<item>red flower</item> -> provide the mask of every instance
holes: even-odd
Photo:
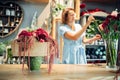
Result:
[[[86,4],[84,3],[83,2],[80,6],[81,9],[86,7]]]
[[[114,28],[115,32],[118,31],[118,26],[116,24],[112,27]]]
[[[40,28],[35,31],[36,35],[36,39],[41,42],[41,39],[45,41],[47,41],[46,38],[48,38],[48,34],[44,29]]]
[[[32,32],[29,32],[25,30],[24,30],[17,36],[21,37],[19,36],[33,36]]]
[[[107,20],[102,23],[102,28],[104,29],[108,26],[109,20]]]
[[[120,20],[120,13],[117,14],[117,19]]]

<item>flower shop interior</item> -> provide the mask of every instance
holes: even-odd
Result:
[[[71,7],[74,8],[76,15],[76,23],[78,23],[82,26],[86,24],[87,19],[89,15],[93,15],[98,22],[99,24],[106,19],[106,17],[112,13],[113,11],[118,13],[119,15],[120,10],[120,0],[0,0],[0,80],[120,80],[120,76],[119,61],[118,59],[118,65],[116,65],[117,63],[117,57],[119,48],[118,44],[119,44],[118,36],[116,37],[112,37],[115,44],[115,48],[114,50],[111,46],[110,48],[112,53],[114,53],[115,55],[112,54],[112,59],[111,63],[109,63],[109,59],[111,59],[111,55],[108,60],[108,58],[107,57],[107,52],[109,52],[108,47],[113,45],[107,44],[107,42],[111,42],[105,37],[90,44],[84,44],[85,51],[87,62],[87,64],[63,64],[62,62],[63,50],[63,38],[60,36],[58,36],[58,28],[61,24],[61,13],[63,9]],[[90,24],[88,28],[86,30],[86,37],[90,37],[94,35],[92,31],[89,30],[95,29],[96,24]],[[118,25],[118,27],[120,31],[120,16],[119,16],[119,20],[113,22]],[[110,68],[108,64],[112,64],[114,65]],[[119,31],[116,33],[114,31],[114,34],[111,32],[113,35],[119,33]],[[115,61],[113,60],[115,57]],[[81,7],[83,6],[84,8]]]

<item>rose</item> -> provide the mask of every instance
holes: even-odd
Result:
[[[116,31],[117,31],[118,28],[117,25],[113,22],[117,21],[118,18],[116,14],[115,15],[111,14],[107,16],[105,20],[102,24],[101,27],[102,25],[102,31],[103,29],[105,33],[108,33],[110,28],[108,27],[111,25],[113,25],[113,30]],[[113,23],[115,24],[112,24]]]
[[[86,4],[82,3],[80,6],[81,10],[82,9],[86,7]]]
[[[83,2],[80,6],[81,9],[85,9],[83,10],[90,15],[91,15],[87,9],[86,8],[86,4],[84,3]]]

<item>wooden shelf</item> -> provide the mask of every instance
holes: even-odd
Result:
[[[38,3],[48,3],[50,1],[48,0],[23,0],[27,2]]]
[[[9,2],[5,3],[5,4],[1,2],[0,5],[0,38],[2,38],[6,37],[10,35],[18,29],[23,19],[23,9],[17,4],[13,2]]]
[[[104,3],[114,3],[118,1],[116,0],[83,0],[83,2],[91,2]]]

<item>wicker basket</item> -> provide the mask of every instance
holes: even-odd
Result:
[[[43,56],[47,56],[49,52],[49,42],[45,42],[41,43],[36,41],[36,43],[35,41],[30,50],[30,67],[28,63],[28,58],[27,58],[28,54],[27,55],[28,51],[26,49],[25,53],[27,53],[25,55],[27,59],[27,65],[29,69],[30,68],[31,71],[39,71],[40,70],[40,66],[41,66],[43,60]],[[12,41],[11,45],[13,56],[19,56],[19,45],[17,41],[15,40],[13,41]],[[24,51],[23,50],[21,56],[23,56]]]
[[[49,42],[41,42],[43,43],[39,42],[36,41],[36,43],[35,41],[30,50],[30,56],[33,56],[31,57],[36,56],[47,56],[49,52]],[[11,45],[13,56],[19,56],[19,53],[18,55],[19,51],[19,45],[17,41],[15,40],[13,41],[12,41]],[[23,50],[21,56],[23,56],[24,51]],[[28,53],[28,50],[26,50],[25,53]],[[28,56],[28,54],[24,55],[27,56]]]

